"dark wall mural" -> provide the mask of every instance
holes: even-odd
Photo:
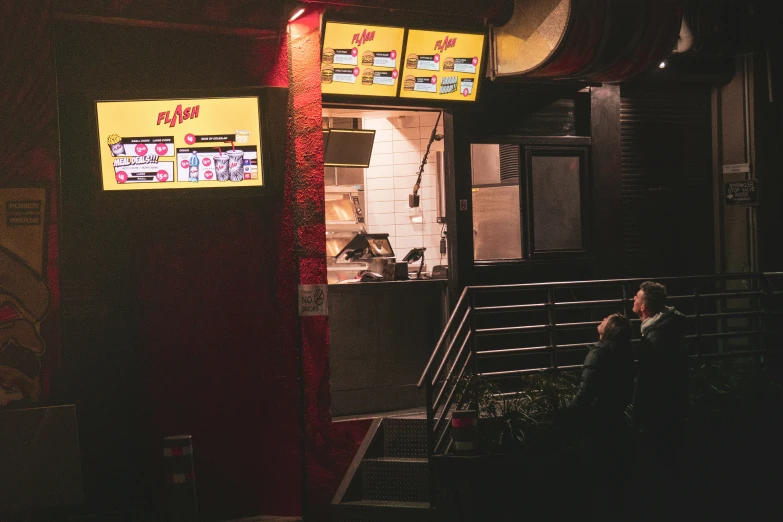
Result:
[[[60,364],[58,240],[56,102],[50,8],[51,2],[47,0],[20,1],[3,0],[0,4],[4,16],[0,20],[0,108],[0,233],[0,407],[15,407],[43,403],[48,400]]]

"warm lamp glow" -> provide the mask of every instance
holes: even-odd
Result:
[[[306,10],[307,9],[303,7],[298,9],[293,13],[289,19],[289,22],[292,22],[299,18]]]

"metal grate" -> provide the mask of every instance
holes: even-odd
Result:
[[[416,459],[394,458],[379,458],[375,459],[365,459],[362,463],[362,498],[369,500],[403,501],[414,502],[425,502],[429,500],[428,477],[428,462],[426,458]]]
[[[383,419],[384,437],[384,455],[388,457],[427,458],[427,444],[426,417],[421,418],[401,417],[393,417]]]
[[[519,145],[499,144],[500,168],[500,178],[502,184],[507,184],[518,185],[520,180],[520,149]]]

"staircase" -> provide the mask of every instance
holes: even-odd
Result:
[[[332,503],[331,522],[421,522],[434,520],[430,495],[430,479],[427,449],[427,424],[425,414],[378,418],[371,426]]]
[[[438,489],[430,467],[450,451],[450,412],[459,407],[456,386],[471,374],[496,382],[506,381],[499,391],[513,394],[522,374],[581,368],[586,348],[595,342],[595,329],[603,317],[621,310],[630,318],[634,293],[644,278],[526,284],[489,287],[465,287],[417,385],[426,392],[426,413],[391,416],[374,420],[332,502],[331,521],[413,522],[454,519],[446,511],[460,502],[458,490],[443,482]],[[688,317],[687,338],[691,357],[698,361],[716,358],[762,356],[773,352],[771,342],[782,334],[780,317],[783,306],[783,272],[654,278],[668,286],[669,302]],[[464,474],[474,477],[490,476],[486,470],[469,469],[460,464]],[[486,517],[480,502],[471,520],[499,520]],[[740,319],[743,325],[739,331],[731,322]],[[504,493],[506,499],[516,500],[514,493]],[[481,502],[491,502],[484,492]]]

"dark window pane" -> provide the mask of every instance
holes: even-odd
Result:
[[[532,157],[531,171],[534,247],[535,251],[578,250],[583,248],[581,211],[580,170],[580,156],[550,156],[536,155]]]

